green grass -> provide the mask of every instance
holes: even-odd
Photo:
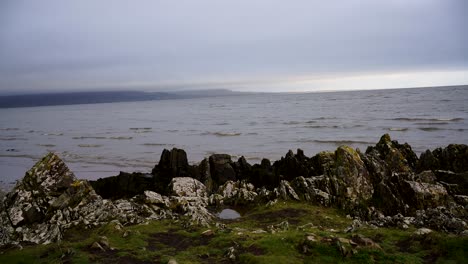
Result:
[[[117,230],[114,223],[92,230],[73,229],[66,233],[65,240],[58,244],[48,245],[26,246],[22,249],[1,249],[0,263],[61,263],[65,261],[72,263],[118,263],[121,259],[128,262],[157,263],[165,263],[173,257],[180,263],[232,263],[224,256],[228,247],[234,247],[238,263],[412,263],[468,263],[468,238],[438,232],[434,232],[424,237],[416,237],[412,235],[415,229],[403,230],[392,228],[373,229],[364,227],[351,234],[342,232],[351,222],[339,210],[314,206],[305,203],[293,202],[280,202],[271,207],[261,206],[249,209],[241,219],[224,222],[226,229],[211,227],[215,234],[207,237],[200,234],[209,228],[197,226],[186,227],[183,221],[164,220],[160,221],[151,221],[146,224],[128,226],[121,230]],[[353,234],[360,234],[377,242],[382,249],[366,247],[357,248],[354,254],[344,256],[337,245],[336,241],[328,242],[322,240],[337,238],[352,238]],[[106,236],[113,251],[100,252],[90,250],[90,245],[101,236]],[[285,220],[289,222],[289,230],[271,232],[267,226],[276,225]],[[317,236],[318,242],[304,242],[307,233]],[[267,231],[266,233],[251,233],[260,229]],[[304,254],[303,245],[307,245],[307,252]],[[126,231],[128,236],[122,237]],[[348,250],[353,248],[347,245]]]

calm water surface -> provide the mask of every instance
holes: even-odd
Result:
[[[38,159],[49,151],[57,152],[67,163],[78,177],[92,179],[105,176],[115,175],[120,171],[149,171],[157,162],[163,149],[176,147],[186,149],[190,162],[198,162],[213,153],[226,153],[236,156],[244,155],[252,163],[259,162],[261,158],[279,159],[290,149],[302,148],[309,157],[322,150],[334,150],[338,146],[344,144],[365,150],[366,146],[375,144],[383,133],[389,133],[393,138],[410,144],[417,153],[452,143],[468,143],[468,86],[452,88],[411,89],[325,93],[248,95],[194,99],[84,105],[59,106],[7,109],[0,109],[0,182],[8,184],[21,177]]]

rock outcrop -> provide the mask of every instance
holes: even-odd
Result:
[[[468,216],[468,147],[464,145],[452,145],[423,153],[419,160],[408,144],[400,144],[387,134],[382,136],[379,142],[364,153],[346,146],[339,146],[335,152],[321,152],[309,159],[300,149],[295,155],[291,150],[282,159],[273,163],[264,158],[260,164],[251,165],[242,157],[234,162],[228,154],[214,154],[197,165],[188,165],[186,152],[180,149],[164,150],[159,163],[150,174],[120,172],[118,176],[92,181],[78,180],[58,156],[51,152],[34,165],[9,193],[0,198],[0,246],[8,243],[29,242],[42,244],[60,241],[65,230],[74,227],[89,228],[115,221],[122,225],[135,224],[158,219],[179,219],[189,224],[211,225],[216,217],[208,210],[208,206],[248,206],[254,204],[273,204],[280,200],[302,201],[323,206],[333,206],[343,209],[350,215],[376,226],[395,226],[406,229],[411,225],[456,233],[466,232]]]

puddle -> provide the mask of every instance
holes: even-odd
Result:
[[[218,215],[219,218],[221,219],[230,220],[240,218],[241,216],[238,212],[232,209],[223,209]]]

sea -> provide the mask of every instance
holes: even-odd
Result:
[[[322,151],[332,151],[341,145],[347,145],[365,151],[367,147],[376,143],[383,134],[389,133],[392,139],[409,143],[418,155],[425,150],[443,147],[453,143],[468,144],[468,86],[311,93],[280,93],[246,94],[203,98],[113,103],[0,109],[0,185],[6,190],[48,152],[55,152],[64,160],[78,178],[93,179],[116,175],[121,171],[132,172],[150,172],[159,160],[163,149],[181,148],[186,151],[190,163],[197,163],[214,153],[228,153],[235,159],[243,155],[251,163],[259,163],[263,157],[275,161],[286,154],[288,150],[302,149],[308,157]]]

